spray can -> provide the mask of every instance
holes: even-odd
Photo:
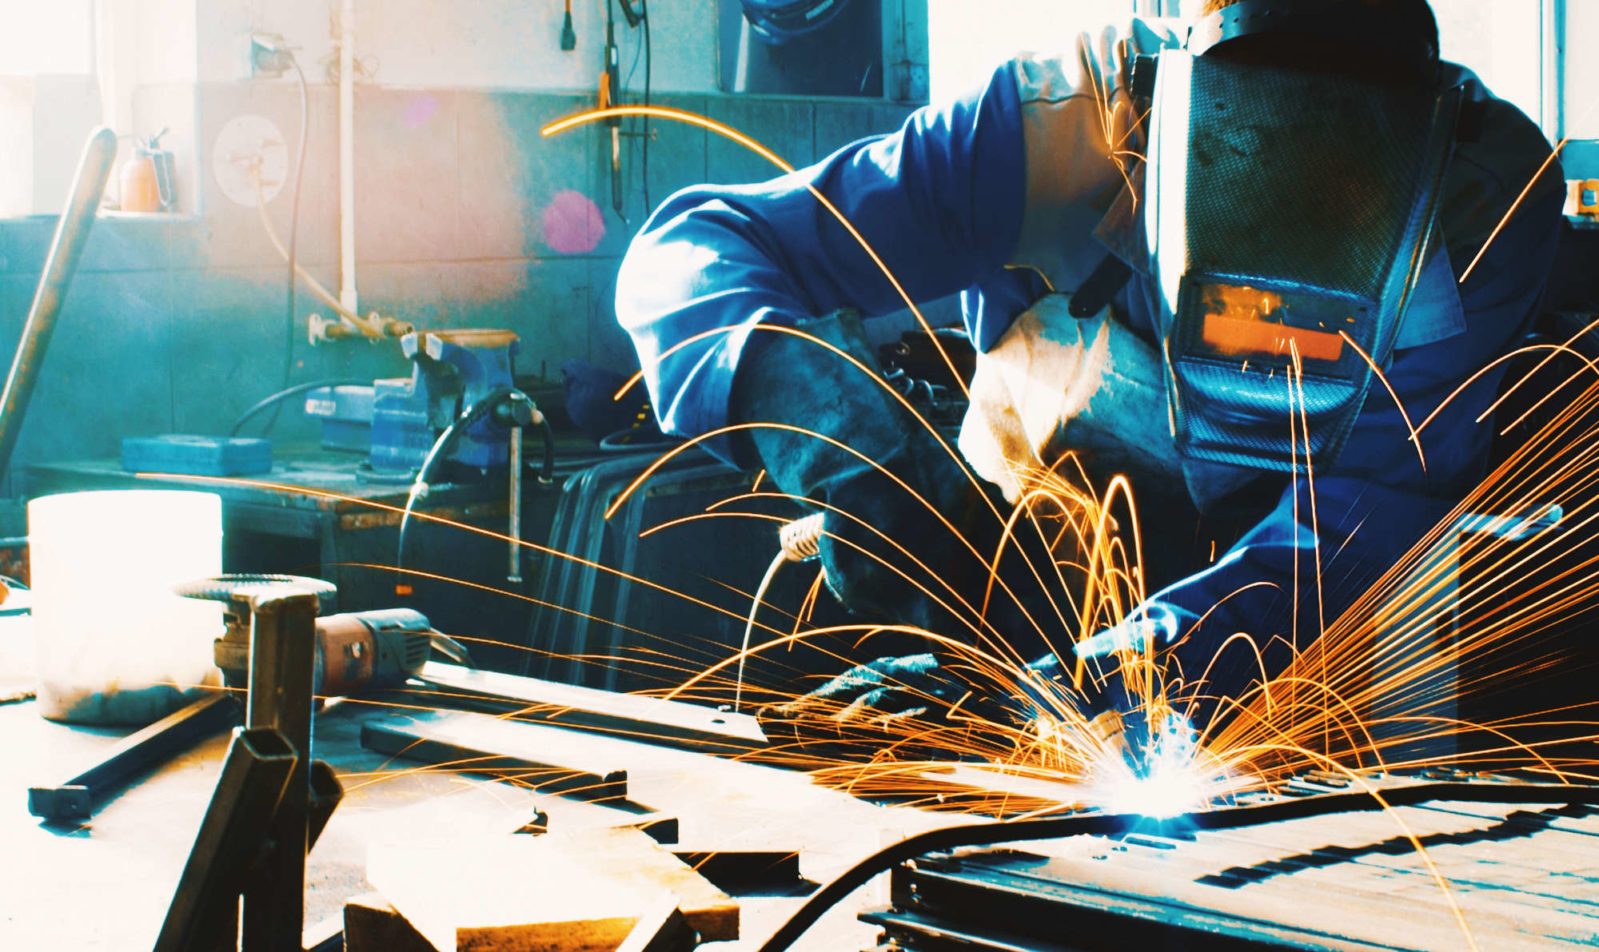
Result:
[[[168,130],[163,128],[160,132],[135,146],[134,155],[124,163],[119,174],[122,211],[151,213],[171,210],[175,202],[173,183],[173,153],[160,147],[159,141]]]

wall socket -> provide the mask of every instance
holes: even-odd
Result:
[[[252,33],[250,51],[251,73],[252,77],[280,77],[293,66],[293,54],[280,34],[264,33]]]

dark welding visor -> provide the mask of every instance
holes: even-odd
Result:
[[[1160,55],[1149,122],[1151,130],[1144,216],[1153,265],[1170,404],[1179,447],[1190,459],[1275,470],[1331,461],[1343,444],[1372,383],[1372,364],[1386,366],[1422,265],[1430,253],[1439,194],[1453,143],[1459,100],[1456,89],[1351,72],[1298,69],[1169,49]]]

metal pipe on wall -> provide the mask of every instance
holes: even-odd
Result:
[[[339,163],[340,185],[340,304],[347,312],[359,314],[358,294],[356,285],[354,152],[353,99],[354,72],[356,67],[354,54],[356,5],[354,0],[342,0],[340,19],[339,61]]]
[[[38,287],[0,399],[0,476],[7,471],[54,327],[82,252],[86,244],[116,156],[117,138],[112,130],[102,126],[91,133],[80,158],[73,185],[50,246]]]

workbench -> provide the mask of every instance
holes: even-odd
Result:
[[[466,634],[492,633],[513,641],[526,630],[527,606],[509,599],[488,599],[424,579],[405,579],[380,567],[395,565],[400,514],[410,489],[409,482],[373,482],[359,472],[365,456],[324,450],[313,445],[276,447],[273,471],[236,482],[188,482],[183,476],[142,476],[125,471],[117,459],[41,463],[28,468],[26,483],[28,497],[76,491],[191,488],[219,495],[223,508],[225,571],[297,574],[323,578],[338,585],[337,611],[356,611],[394,606],[396,581],[409,581],[416,590],[416,604],[441,628]],[[413,519],[407,544],[409,567],[507,588],[507,543],[454,528]],[[505,477],[501,474],[470,482],[435,482],[414,511],[500,533],[507,531],[508,503]],[[530,478],[524,481],[523,538],[541,542],[548,538],[556,491]],[[558,444],[555,488],[571,475],[607,457],[586,441]],[[538,555],[523,550],[523,578],[537,578]],[[309,491],[297,493],[260,483]],[[510,656],[506,664],[521,662],[520,654]],[[448,559],[438,558],[439,549],[448,549]]]
[[[52,828],[26,813],[26,787],[73,773],[125,731],[71,727],[44,721],[26,701],[0,706],[0,733],[7,756],[0,760],[0,942],[0,949],[149,949],[159,928],[219,772],[226,738],[219,736],[174,760],[109,802],[84,824]],[[345,701],[332,704],[317,716],[314,755],[334,765],[347,792],[308,860],[307,925],[338,916],[346,899],[372,890],[365,878],[366,851],[374,846],[509,834],[543,810],[551,830],[614,824],[625,817],[607,806],[548,795],[468,774],[429,770],[361,748],[361,725],[394,713],[380,704]],[[813,784],[804,774],[622,739],[559,731],[590,750],[596,742],[628,768],[629,797],[679,819],[681,843],[699,848],[799,851],[802,875],[824,882],[855,861],[904,835],[953,822],[954,818],[903,808],[880,807]],[[799,948],[823,950],[871,948],[877,930],[854,919],[861,908],[886,901],[882,884],[861,890],[827,917]],[[802,898],[741,899],[742,941],[707,945],[708,949],[753,948],[795,908]]]

